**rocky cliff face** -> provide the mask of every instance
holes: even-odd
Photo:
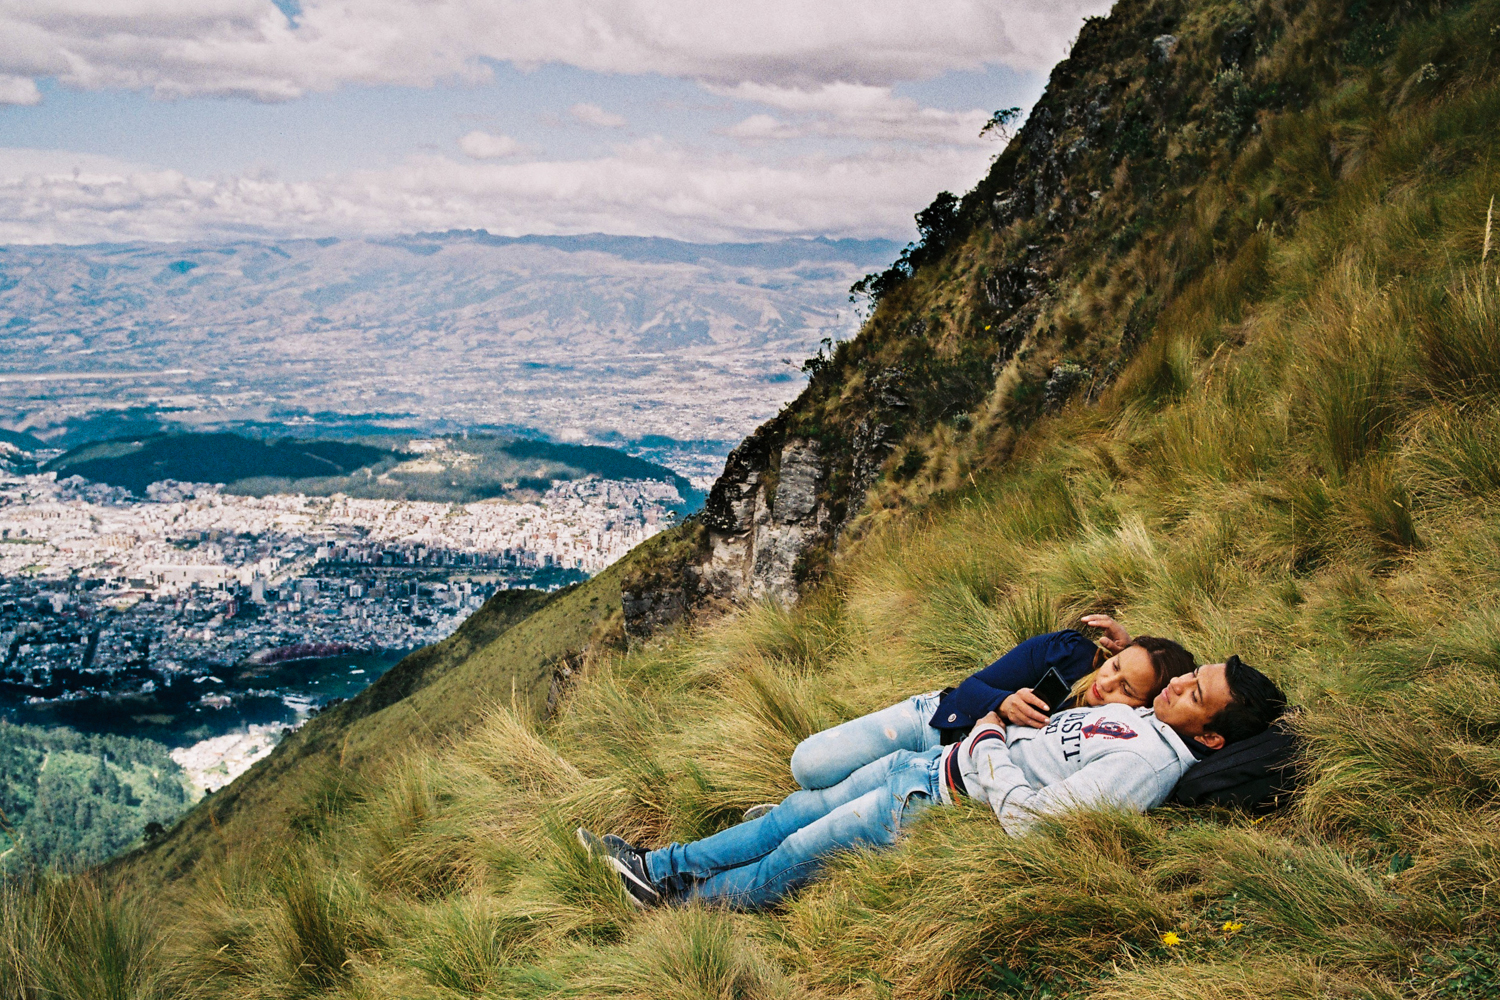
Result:
[[[714,600],[732,603],[769,600],[786,605],[797,601],[800,576],[799,560],[812,543],[828,537],[835,514],[824,492],[828,468],[818,441],[786,435],[782,421],[771,421],[733,451],[696,520],[702,534],[698,543],[667,580],[627,583],[624,604],[627,631],[639,637],[680,618],[691,606]]]
[[[818,490],[827,473],[818,443],[801,437],[785,439],[775,455],[754,455],[742,445],[730,458],[702,518],[708,530],[708,559],[698,567],[702,586],[708,592],[736,600],[794,602],[798,595],[798,561],[811,542],[826,534],[833,515]]]
[[[824,572],[872,495],[882,503],[918,502],[959,485],[973,471],[1006,459],[1007,431],[1076,399],[1091,399],[1119,372],[1173,289],[1195,276],[1180,246],[1167,255],[1150,235],[1189,202],[1195,180],[1216,169],[1259,132],[1258,112],[1293,105],[1312,82],[1292,75],[1274,41],[1295,19],[1346,15],[1310,5],[1231,4],[1214,24],[1184,18],[1185,6],[1174,0],[1120,0],[1109,17],[1087,21],[1068,57],[1054,69],[1046,92],[985,178],[960,201],[945,193],[917,218],[922,236],[890,270],[863,283],[877,305],[858,337],[809,365],[814,373],[803,395],[734,450],[698,521],[626,576],[626,630],[643,636],[706,602],[796,601],[800,585]]]

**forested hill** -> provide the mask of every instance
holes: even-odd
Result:
[[[692,509],[700,498],[686,478],[663,466],[610,448],[491,436],[450,436],[423,440],[414,446],[408,438],[349,441],[288,438],[266,441],[227,432],[210,433],[161,433],[81,444],[46,464],[43,470],[122,487],[141,497],[148,495],[150,484],[168,480],[222,484],[228,493],[259,496],[280,492],[326,496],[339,493],[361,498],[447,502],[465,502],[498,497],[531,497],[557,483],[592,476],[608,479],[651,479],[671,483]]]
[[[698,519],[652,540],[610,572],[538,604],[495,605],[412,669],[410,695],[321,717],[159,840],[111,866],[119,898],[71,882],[8,897],[6,974],[44,981],[95,967],[89,942],[58,915],[87,912],[118,933],[139,996],[508,997],[1490,997],[1500,981],[1500,296],[1490,205],[1500,190],[1500,3],[1136,1],[1086,25],[1025,126],[976,189],[922,211],[922,240],[860,288],[879,299],[859,338],[809,362],[812,383],[796,402],[739,447]],[[691,907],[638,913],[570,836],[579,823],[653,847],[706,835],[792,790],[789,753],[808,733],[913,694],[954,684],[1023,638],[1073,623],[1086,611],[1112,611],[1136,632],[1176,636],[1209,663],[1233,651],[1273,675],[1302,709],[1296,723],[1306,740],[1298,795],[1267,817],[1167,807],[1146,817],[1083,813],[1012,840],[979,808],[932,809],[894,850],[846,854],[779,910],[749,915]]]
[[[190,797],[191,786],[184,772],[168,755],[167,748],[153,741],[116,736],[82,735],[69,729],[17,726],[0,719],[0,875],[18,873],[38,864],[71,870],[100,863],[139,839],[150,826],[154,834],[180,814]]]

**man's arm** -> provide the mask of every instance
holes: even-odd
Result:
[[[1094,761],[1064,781],[1038,790],[1032,788],[1020,768],[1011,761],[1002,731],[992,725],[977,726],[956,752],[968,754],[977,768],[978,794],[993,810],[1005,831],[1014,836],[1025,832],[1039,816],[1059,813],[1074,808],[1121,807],[1143,812],[1164,799],[1154,767],[1136,752],[1121,748]]]

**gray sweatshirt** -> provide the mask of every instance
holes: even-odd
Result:
[[[1054,715],[1043,729],[1011,724],[1006,730],[994,725],[976,725],[967,738],[947,749],[943,762],[943,775],[961,777],[966,794],[990,806],[1008,834],[1019,835],[1039,816],[1058,813],[1071,808],[1122,808],[1143,812],[1163,802],[1195,759],[1184,741],[1148,709],[1112,704],[1099,707],[1074,709]],[[953,790],[948,780],[941,789],[945,800],[951,802]]]

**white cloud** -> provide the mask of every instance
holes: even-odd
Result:
[[[592,126],[608,128],[619,128],[628,124],[625,118],[607,111],[596,105],[588,103],[576,103],[568,111],[576,120]]]
[[[529,147],[509,136],[492,134],[483,131],[475,130],[464,135],[459,141],[460,148],[468,157],[481,160],[513,157],[529,151]]]
[[[881,85],[997,63],[1028,70],[1044,69],[1057,59],[1085,15],[1107,12],[1109,0],[933,0],[919,5],[906,0],[771,0],[751,5],[706,4],[693,0],[305,0],[295,28],[270,0],[0,0],[0,75],[30,79],[49,75],[82,88],[147,88],[165,97],[215,93],[278,101],[349,84],[429,85],[439,80],[484,78],[489,59],[525,66],[558,63],[606,73],[653,73],[734,86],[745,81],[810,91],[839,80]]]
[[[890,87],[856,84],[839,81],[818,87],[806,88],[773,85],[751,82],[742,82],[736,86],[711,88],[716,92],[736,99],[753,101],[795,112],[825,113],[839,115],[853,115],[884,111],[896,106],[915,106],[914,102],[894,98]]]
[[[0,75],[0,105],[33,105],[41,102],[41,94],[34,80],[21,76]]]
[[[496,61],[527,68],[560,63],[603,74],[651,74],[691,80],[741,106],[746,118],[723,131],[749,152],[736,157],[652,140],[586,159],[539,162],[537,150],[509,136],[475,129],[458,139],[459,157],[427,156],[384,170],[347,173],[294,184],[261,174],[209,179],[65,152],[0,149],[0,243],[377,233],[479,226],[503,233],[600,231],[712,240],[803,234],[909,236],[912,212],[940,189],[963,190],[982,174],[995,147],[976,138],[991,109],[937,110],[896,94],[894,84],[994,64],[1039,71],[1055,62],[1085,15],[1107,11],[1110,0],[826,0],[769,0],[752,6],[657,0],[303,0],[295,25],[271,0],[0,0],[0,103],[36,103],[41,77],[85,89],[145,89],[160,97],[233,94],[271,102],[352,85],[429,86],[440,81],[485,79]],[[623,129],[627,120],[595,104],[579,103],[568,110],[573,119],[601,128]],[[821,144],[847,154],[790,157],[819,143],[777,147],[779,141],[807,138],[848,140]]]
[[[931,142],[971,145],[981,144],[978,133],[990,115],[985,110],[952,111],[922,107],[914,100],[895,96],[891,87],[836,82],[813,88],[786,87],[744,82],[732,87],[708,87],[712,91],[726,97],[768,105],[798,116],[797,124],[783,122],[764,114],[753,115],[728,130],[728,135],[749,139],[791,138],[806,135],[837,136],[880,141]]]
[[[525,162],[462,162],[443,157],[421,157],[385,171],[363,171],[304,183],[243,177],[208,180],[116,162],[49,151],[0,150],[0,243],[29,243],[389,233],[478,227],[505,234],[601,232],[669,236],[693,240],[741,240],[810,233],[907,238],[913,207],[925,204],[936,190],[971,185],[988,164],[983,150],[947,146],[923,150],[888,148],[846,157],[808,156],[770,164],[741,157],[701,153],[653,140],[626,145],[599,159]]]
[[[739,122],[725,130],[725,134],[735,138],[754,141],[791,139],[804,135],[803,131],[767,114],[755,114]]]

